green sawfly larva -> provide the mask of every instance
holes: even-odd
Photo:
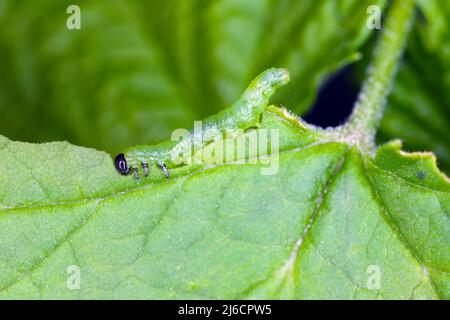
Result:
[[[119,173],[123,175],[134,173],[135,177],[139,179],[138,169],[141,165],[145,177],[148,176],[150,167],[159,167],[167,179],[169,175],[168,169],[184,164],[183,160],[183,152],[205,146],[215,139],[212,137],[205,137],[205,132],[219,132],[224,133],[228,130],[234,130],[238,129],[245,130],[259,126],[262,113],[265,107],[268,105],[270,97],[275,93],[276,89],[285,84],[289,81],[289,72],[284,69],[272,68],[265,71],[255,78],[237,102],[229,108],[222,111],[215,115],[205,118],[202,123],[203,129],[200,133],[190,130],[188,135],[179,141],[169,141],[154,145],[142,145],[126,149],[115,157],[115,166]]]

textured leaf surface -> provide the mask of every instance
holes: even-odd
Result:
[[[283,109],[271,106],[263,113],[261,129],[279,129],[280,155],[263,155],[264,160],[279,160],[279,171],[273,175],[261,175],[264,164],[185,165],[172,170],[168,181],[155,169],[148,178],[136,181],[132,176],[122,177],[115,171],[109,154],[63,142],[36,144],[14,142],[0,135],[0,298],[280,298],[301,299],[322,298],[391,299],[450,298],[450,180],[437,170],[435,157],[428,153],[404,153],[398,140],[382,146],[372,156],[351,131],[318,129],[307,125]],[[189,1],[144,6],[138,2],[82,2],[86,27],[112,25],[101,33],[70,33],[53,27],[64,22],[61,3],[44,2],[46,17],[41,25],[42,12],[22,2],[1,2],[0,23],[6,25],[26,16],[25,23],[2,29],[3,73],[1,106],[27,105],[27,113],[6,107],[3,122],[27,129],[39,139],[62,130],[88,145],[127,142],[126,123],[139,125],[133,135],[139,141],[150,124],[160,134],[172,127],[165,119],[189,122],[222,107],[240,91],[241,80],[258,72],[266,64],[287,66],[294,71],[293,92],[288,87],[277,96],[302,110],[321,75],[347,61],[366,32],[361,27],[367,3],[360,1],[244,2],[215,2],[211,4]],[[42,113],[42,128],[54,128],[55,132],[35,134],[27,119],[40,119]],[[73,265],[80,268],[80,289],[74,290],[68,285]],[[247,24],[238,19],[242,10],[246,13]],[[347,41],[336,41],[336,31]],[[269,5],[271,17],[263,15]],[[46,108],[42,108],[42,96],[46,98]],[[141,107],[141,99],[152,105]],[[212,81],[204,81],[205,75],[211,75]],[[134,97],[132,103],[122,97]],[[244,134],[254,134],[254,127]]]
[[[66,8],[72,1],[19,1],[8,0],[0,2],[0,114],[1,133],[13,139],[32,142],[68,140],[76,144],[107,150],[114,153],[131,145],[146,144],[166,139],[174,128],[191,126],[193,121],[215,113],[234,102],[255,75],[270,67],[287,67],[291,72],[293,82],[280,94],[279,101],[300,112],[308,107],[322,78],[343,64],[355,58],[355,52],[369,31],[365,26],[366,8],[375,1],[348,0],[300,1],[259,0],[241,1],[237,0],[211,1],[184,0],[176,1],[78,1],[81,11],[81,30],[67,30],[66,25]]]
[[[135,181],[131,176],[123,177],[115,172],[110,155],[64,143],[36,144],[13,142],[5,138],[0,139],[0,269],[0,298],[7,298],[366,298],[404,299],[449,298],[450,262],[450,186],[447,178],[436,170],[434,158],[429,154],[404,154],[397,141],[381,147],[373,159],[362,155],[357,147],[330,139],[328,133],[309,127],[277,108],[271,107],[263,116],[263,128],[278,128],[280,132],[280,166],[277,175],[263,176],[260,171],[262,164],[228,164],[210,167],[188,166],[173,170],[173,178],[166,181],[156,174],[146,180]],[[81,273],[81,290],[67,290],[67,266],[79,265]],[[381,284],[375,289],[369,285],[373,265],[381,272]]]

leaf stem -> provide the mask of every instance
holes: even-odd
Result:
[[[389,10],[387,18],[373,55],[372,61],[368,69],[365,82],[356,102],[352,113],[349,119],[343,128],[343,132],[347,135],[351,136],[364,148],[370,150],[374,150],[375,146],[375,135],[384,111],[387,96],[392,85],[396,72],[397,66],[403,52],[409,31],[411,27],[414,14],[414,10],[415,0],[394,0]]]

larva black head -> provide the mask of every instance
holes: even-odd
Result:
[[[130,169],[127,164],[124,154],[120,153],[122,154],[118,154],[115,158],[115,166],[119,173],[123,175],[126,175],[130,173]]]

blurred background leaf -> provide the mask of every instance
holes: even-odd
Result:
[[[23,1],[5,0],[0,3],[0,133],[12,139],[34,142],[68,140],[72,143],[115,152],[127,146],[167,139],[174,128],[191,126],[193,121],[214,113],[235,101],[247,84],[256,74],[269,67],[286,67],[292,72],[292,81],[275,99],[301,114],[311,105],[318,87],[325,77],[345,64],[357,58],[356,52],[370,32],[366,27],[367,5],[376,4],[384,5],[384,1],[349,0],[297,1],[276,0],[170,1],[76,1],[81,9],[81,30],[66,29],[67,7],[73,1]]]
[[[450,141],[449,137],[450,125],[450,2],[445,0],[428,1],[421,0],[418,15],[418,20],[409,41],[405,59],[400,69],[384,115],[378,137],[380,142],[397,138],[403,139],[405,149],[412,151],[434,151],[437,156],[439,166],[448,174],[450,170]]]

